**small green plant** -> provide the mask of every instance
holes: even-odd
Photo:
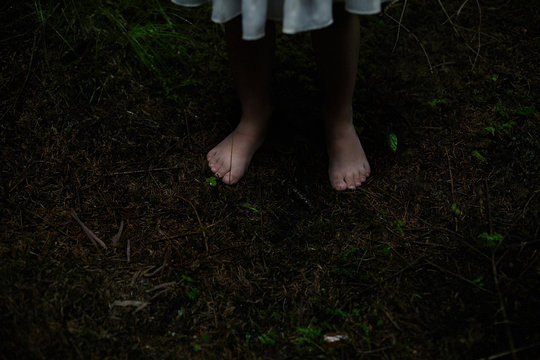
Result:
[[[484,279],[483,276],[480,276],[475,279],[471,281],[482,288],[484,286],[483,279]]]
[[[306,328],[301,327],[297,327],[297,332],[299,335],[294,339],[295,344],[300,346],[305,345],[314,345],[318,344],[321,340],[321,330],[317,328],[310,326]]]
[[[217,185],[217,181],[215,176],[211,176],[211,177],[206,178],[206,184],[207,182],[210,186],[215,187]]]
[[[491,74],[491,79],[493,82],[497,82],[497,81],[499,77],[499,75],[497,74],[493,74],[492,76]]]
[[[432,108],[436,108],[437,106],[441,104],[445,105],[449,102],[445,99],[442,99],[436,98],[431,100],[427,102]]]
[[[338,316],[344,318],[350,317],[349,316],[349,314],[341,309],[342,308],[338,308],[334,309],[330,309],[326,310],[326,314]]]
[[[388,144],[390,148],[393,152],[395,152],[397,151],[398,143],[398,139],[396,134],[394,133],[389,133],[388,136]]]
[[[496,232],[492,234],[487,234],[489,233],[485,232],[479,235],[478,234],[478,238],[483,240],[485,241],[485,245],[489,247],[494,247],[498,245],[503,241],[504,237],[500,234]]]
[[[462,212],[461,211],[454,202],[451,206],[451,209],[453,213],[457,216],[460,216]]]
[[[515,121],[510,121],[505,123],[504,123],[500,126],[500,130],[509,129],[511,129],[518,125],[517,124]]]
[[[200,352],[202,350],[202,346],[198,344],[194,343],[191,343],[191,344],[193,351],[198,352]]]
[[[471,153],[471,155],[481,162],[485,162],[487,161],[485,157],[476,150],[473,150]]]
[[[199,290],[195,287],[191,285],[193,283],[193,279],[186,275],[182,275],[182,282],[184,283],[185,287],[185,292],[187,296],[190,300],[195,300],[198,294]]]
[[[351,247],[342,253],[342,255],[341,255],[344,260],[346,260],[350,257],[359,252],[361,250],[357,247]]]
[[[497,111],[502,117],[506,117],[507,115],[507,113],[505,109],[503,104],[502,104],[501,100],[498,100],[496,104],[496,109]]]
[[[529,106],[526,106],[518,107],[515,112],[517,115],[524,116],[526,117],[534,114],[535,112],[535,106],[533,105]]]
[[[370,343],[370,328],[368,324],[362,323],[360,326],[363,332],[363,336],[367,343]]]
[[[509,121],[499,125],[493,125],[483,128],[487,131],[488,131],[493,137],[497,131],[502,131],[507,129],[511,129],[518,125],[515,121]]]
[[[245,335],[245,339],[244,343],[245,347],[249,347],[249,344],[252,336],[250,335],[252,334],[246,333]]]
[[[267,333],[269,334],[262,334],[257,337],[257,340],[263,345],[273,346],[276,344],[275,335],[271,332]]]
[[[405,224],[405,222],[401,220],[397,220],[395,224],[397,233],[402,236],[404,235],[404,232],[403,227]]]
[[[384,247],[382,250],[382,253],[386,256],[388,256],[390,253],[392,249],[392,246],[386,246],[388,247]]]
[[[495,135],[495,129],[496,131],[495,127],[491,126],[490,126],[483,128],[493,136]]]
[[[195,287],[188,286],[186,289],[186,294],[190,300],[195,300],[198,294],[198,289]]]

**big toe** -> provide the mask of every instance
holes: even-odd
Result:
[[[347,184],[344,180],[343,177],[335,176],[334,175],[331,179],[331,184],[334,189],[340,191],[346,190],[347,188]]]

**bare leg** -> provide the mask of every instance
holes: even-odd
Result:
[[[271,113],[271,107],[269,91],[269,87],[274,36],[273,24],[267,25],[266,36],[262,39],[254,41],[246,41],[241,39],[242,32],[240,16],[225,24],[225,31],[231,65],[242,107],[242,115],[239,124],[234,131],[208,153],[207,158],[211,171],[225,183],[231,185],[239,181],[247,169],[253,155],[263,142]]]
[[[359,52],[360,29],[357,16],[346,12],[342,5],[334,7],[334,24],[324,29],[312,32],[312,39],[320,69],[324,91],[323,115],[329,159],[329,176],[332,186],[337,190],[354,189],[363,183],[370,174],[370,167],[362,146],[353,125],[352,99],[354,91]]]

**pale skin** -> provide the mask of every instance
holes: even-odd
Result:
[[[352,104],[359,50],[360,30],[357,17],[344,11],[342,7],[334,7],[334,25],[312,32],[312,40],[318,62],[324,94],[322,113],[324,122],[329,162],[328,174],[332,187],[339,191],[355,189],[365,182],[370,173],[370,166],[354,127]],[[237,128],[207,154],[210,170],[225,183],[231,185],[237,183],[245,173],[253,156],[264,140],[272,111],[269,88],[274,37],[273,27],[267,26],[266,36],[262,40],[246,41],[241,39],[241,22],[239,18],[224,24],[230,60],[242,108],[242,115]]]

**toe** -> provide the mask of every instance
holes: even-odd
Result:
[[[351,190],[356,188],[355,179],[353,174],[347,174],[345,177],[345,182],[347,186],[348,189],[352,189]]]
[[[365,179],[364,177],[359,174],[355,174],[354,179],[354,181],[355,187],[359,187]]]
[[[331,184],[334,189],[340,191],[347,189],[347,185],[342,177],[341,177],[336,176],[331,178]]]
[[[217,152],[215,151],[217,150],[213,149],[207,153],[207,160],[209,161],[215,157]]]
[[[366,177],[366,179],[369,175],[370,177],[371,170],[369,164],[365,164],[363,167],[362,174],[363,172],[364,177]]]

